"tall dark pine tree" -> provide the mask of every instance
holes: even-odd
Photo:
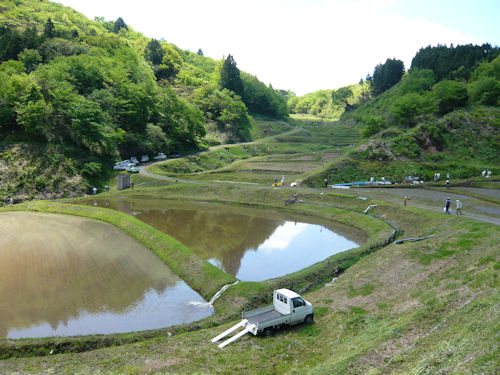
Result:
[[[240,76],[240,72],[236,65],[236,63],[231,55],[228,55],[224,62],[220,75],[220,87],[221,89],[225,88],[234,92],[239,96],[243,97],[244,92],[243,83]]]
[[[127,25],[121,17],[119,17],[115,22],[113,26],[113,31],[114,33],[118,33],[122,28],[128,29]]]
[[[400,81],[405,71],[404,63],[400,60],[394,59],[387,59],[385,63],[377,65],[375,68],[372,79],[372,91],[375,96],[380,94],[387,90],[394,85]]]
[[[55,28],[53,23],[50,17],[49,17],[46,22],[44,28],[44,36],[48,38],[54,38],[55,36]]]
[[[145,58],[149,61],[154,65],[160,65],[165,54],[165,52],[162,47],[159,41],[155,39],[152,39],[148,44],[145,49]]]

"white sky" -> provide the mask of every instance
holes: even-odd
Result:
[[[485,19],[474,19],[474,14],[468,14],[468,7],[484,0],[465,0],[463,4],[458,1],[451,3],[464,5],[458,15],[468,21],[457,27],[457,7],[454,20],[445,18],[455,15],[445,7],[439,8],[440,0],[421,0],[422,7],[430,7],[428,14],[424,8],[410,9],[406,6],[415,6],[415,0],[257,0],[250,1],[228,0],[143,0],[139,1],[113,0],[57,0],[62,4],[72,7],[92,19],[96,16],[103,16],[107,20],[114,20],[120,17],[135,30],[149,37],[159,39],[163,38],[183,49],[188,49],[194,52],[201,48],[206,56],[216,59],[232,54],[240,70],[253,74],[267,84],[271,83],[275,89],[289,89],[300,95],[321,89],[332,89],[355,83],[373,72],[374,67],[388,58],[396,58],[404,61],[406,69],[410,68],[411,60],[420,47],[439,44],[495,43],[486,32],[475,32],[474,22],[491,22],[491,14]]]

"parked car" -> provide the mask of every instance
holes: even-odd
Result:
[[[141,163],[146,163],[150,160],[149,159],[148,155],[142,155],[141,158]]]
[[[132,166],[127,167],[126,171],[130,173],[139,173],[139,168],[134,165],[130,165]]]
[[[135,165],[139,164],[139,163],[136,157],[134,157],[134,156],[130,158],[130,162],[134,164]]]
[[[113,169],[116,170],[126,170],[126,169],[130,163],[130,160],[125,160],[123,161],[122,161],[115,163]]]
[[[153,159],[156,160],[163,160],[167,159],[166,155],[163,153],[158,153],[158,155],[154,156]]]
[[[171,158],[177,158],[181,157],[181,153],[177,151],[173,151],[169,156]]]

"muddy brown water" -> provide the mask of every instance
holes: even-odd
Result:
[[[141,244],[109,224],[67,215],[18,212],[0,213],[0,338],[14,338],[116,333],[161,328],[201,319],[213,314],[213,309],[195,292],[172,272],[164,263]]]
[[[357,247],[367,240],[364,233],[351,227],[302,216],[293,215],[273,210],[256,209],[199,202],[172,201],[161,199],[143,199],[116,198],[112,199],[96,199],[76,202],[114,209],[134,216],[138,219],[170,235],[183,243],[194,251],[202,258],[207,260],[218,267],[244,281],[260,281],[285,275],[302,269],[325,259],[333,254]]]

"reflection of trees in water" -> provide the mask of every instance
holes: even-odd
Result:
[[[260,216],[245,215],[237,212],[241,211],[257,213],[257,211],[228,206],[217,206],[188,202],[171,202],[159,200],[133,200],[118,199],[110,201],[107,207],[133,215],[138,219],[172,236],[193,250],[201,257],[205,259],[215,258],[220,260],[225,271],[234,275],[238,273],[242,257],[247,250],[256,248],[269,238],[282,221]],[[92,200],[100,206],[106,203],[101,200]]]
[[[195,202],[179,202],[157,199],[113,199],[105,206],[133,215],[139,219],[172,236],[192,249],[200,256],[205,259],[215,258],[221,261],[223,269],[234,275],[238,273],[243,256],[247,250],[257,248],[271,236],[279,225],[286,221],[310,222],[324,226],[336,233],[356,243],[360,244],[366,241],[366,233],[353,227],[326,220],[314,218],[305,219],[302,216],[268,210],[245,208],[234,206],[215,205]],[[100,205],[105,205],[104,201],[95,200]]]
[[[164,213],[154,210],[145,213],[137,214],[137,218],[172,236],[192,249],[201,257],[205,259],[215,258],[221,261],[223,267],[227,272],[236,275],[239,269],[242,257],[247,250],[256,248],[262,243],[269,238],[281,222],[250,216],[229,214],[225,212],[209,212],[185,210],[174,210],[170,209]]]
[[[54,330],[60,323],[67,324],[70,319],[76,318],[83,312],[94,314],[106,311],[117,313],[123,312],[141,301],[145,293],[154,288],[160,294],[169,286],[175,286],[178,279],[167,266],[141,245],[112,226],[100,223],[67,216],[31,214],[24,214],[8,217],[2,213],[2,225],[0,229],[0,253],[2,257],[0,264],[0,337],[5,337],[11,328],[23,328],[48,322]],[[28,233],[23,228],[31,228]]]

